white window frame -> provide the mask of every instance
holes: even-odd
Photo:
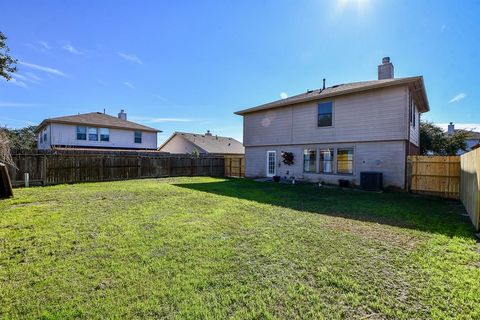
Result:
[[[99,141],[99,129],[96,127],[88,127],[87,130],[87,140],[90,141]],[[90,134],[95,135],[96,135],[97,138],[95,139],[90,139]],[[91,130],[95,130],[95,133],[90,133]]]
[[[343,147],[339,147],[335,149],[335,157],[336,169],[336,173],[337,175],[341,175],[350,176],[355,175],[355,162],[356,152],[355,147],[350,147],[347,146]],[[338,169],[338,152],[341,150],[351,150],[353,151],[352,166],[352,171],[351,173],[339,172]]]
[[[110,129],[108,128],[99,128],[99,135],[98,133],[99,140],[97,141],[105,142],[109,142],[110,140]],[[107,136],[107,138],[106,140],[102,140],[102,136]]]
[[[266,154],[266,176],[268,177],[272,177],[276,175],[276,151],[274,150],[268,150]],[[270,173],[269,167],[270,169],[269,163],[270,165],[270,154],[273,153],[274,155],[274,163],[273,167],[274,171],[273,173],[274,174]]]
[[[142,144],[143,142],[143,132],[139,130],[135,130],[134,133],[134,143],[137,144]],[[139,139],[141,140],[139,142],[135,141],[137,140],[136,134],[139,133],[140,135]]]

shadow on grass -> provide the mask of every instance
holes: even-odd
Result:
[[[270,182],[258,182],[246,179],[234,179],[207,183],[192,183],[174,184],[179,187],[231,197],[308,212],[359,220],[441,234],[452,237],[474,238],[474,229],[467,217],[460,215],[463,211],[461,204],[457,202],[420,196],[399,192],[374,193],[357,190],[344,190],[336,188],[321,188],[313,184],[300,184],[296,185],[278,184]]]

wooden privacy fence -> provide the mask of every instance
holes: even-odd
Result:
[[[480,229],[480,149],[476,149],[460,156],[408,156],[408,170],[410,186],[410,191],[417,193],[438,196],[445,198],[458,199],[462,202],[471,219],[477,231]]]
[[[245,160],[243,156],[225,156],[225,176],[230,177],[244,177],[245,169]]]
[[[460,157],[456,156],[408,156],[408,173],[410,177],[410,191],[417,193],[455,199],[459,199],[460,195]]]
[[[476,149],[464,154],[460,157],[461,165],[461,175],[460,198],[472,221],[476,229],[480,230],[480,149]]]
[[[226,156],[202,156],[195,158],[190,155],[176,155],[156,153],[114,152],[33,152],[13,154],[13,159],[18,168],[8,168],[13,186],[25,186],[25,174],[28,173],[30,185],[52,185],[66,183],[123,180],[128,179],[167,177],[176,176],[213,176],[218,177],[243,176],[244,171],[230,168],[231,164],[237,162],[244,162],[243,155],[233,156],[226,160]],[[228,160],[229,168],[224,167]]]

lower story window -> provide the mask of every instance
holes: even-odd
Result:
[[[314,149],[305,149],[304,152],[304,172],[315,172],[316,170],[316,150]]]
[[[328,148],[330,149],[321,149],[320,152],[320,156],[319,171],[322,173],[332,173],[333,171],[333,149]]]
[[[354,152],[353,148],[341,148],[337,149],[337,173],[344,174],[353,174],[353,170]]]

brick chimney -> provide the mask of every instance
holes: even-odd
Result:
[[[390,79],[394,78],[394,67],[392,63],[390,61],[390,57],[384,57],[382,60],[382,64],[378,66],[378,80],[386,79]]]
[[[453,135],[455,130],[455,124],[454,126],[453,122],[450,122],[448,126],[447,133],[449,135]]]
[[[123,110],[125,109],[121,109],[120,113],[118,113],[118,118],[122,119],[123,120],[127,120],[127,113]]]

